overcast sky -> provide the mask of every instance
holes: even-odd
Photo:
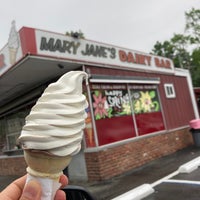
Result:
[[[162,42],[162,41],[170,39],[174,33],[183,33],[185,24],[185,12],[191,10],[191,8],[200,9],[200,0],[31,0],[6,0],[1,6],[0,22],[1,26],[0,37],[0,50],[7,42],[12,20],[16,20],[16,26],[17,30],[24,26],[42,29],[60,33],[64,33],[71,30],[76,31],[80,29],[84,34],[87,39],[98,41],[148,53],[152,50],[154,44],[158,41]]]

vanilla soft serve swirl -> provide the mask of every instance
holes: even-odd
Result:
[[[31,110],[30,114],[26,118],[26,122],[22,130],[21,135],[19,138],[19,141],[22,145],[24,149],[28,149],[41,150],[47,151],[51,154],[59,156],[64,156],[76,154],[80,149],[83,131],[85,124],[86,113],[85,110],[88,106],[86,98],[82,93],[82,81],[88,78],[86,73],[81,71],[72,71],[65,74],[56,82],[51,84],[47,87],[42,95],[38,100],[35,106]]]

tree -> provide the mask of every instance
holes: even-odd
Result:
[[[191,58],[192,56],[191,66],[193,66],[190,71],[191,71],[192,81],[193,81],[193,85],[197,87],[200,87],[200,48],[195,49],[192,53],[192,55]]]
[[[174,34],[174,35],[169,41],[165,41],[162,43],[157,41],[153,48],[152,52],[157,55],[166,57],[172,59],[174,63],[175,67],[188,68],[189,68],[190,64],[190,56],[188,51],[187,50],[188,43],[189,41],[189,37],[181,34]]]
[[[180,34],[174,34],[172,38],[169,40],[164,41],[163,43],[158,41],[157,41],[152,50],[153,54],[155,54],[161,56],[167,57],[173,60],[175,67],[180,67],[182,68],[189,69],[191,73],[194,87],[195,86],[200,86],[200,10],[192,8],[189,12],[185,12],[185,16],[186,20],[185,29],[184,33]]]
[[[157,41],[155,45],[154,44],[154,49],[152,50],[154,54],[156,54],[160,56],[167,57],[173,59],[174,49],[173,51],[174,47],[170,42],[171,41],[165,41],[162,43],[158,41]]]
[[[190,39],[190,43],[193,44],[197,44],[198,48],[200,44],[200,10],[196,10],[193,8],[192,7],[191,11],[185,13],[186,18],[186,22],[185,31],[188,35],[189,34]]]

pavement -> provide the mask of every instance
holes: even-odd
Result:
[[[152,184],[174,172],[182,165],[200,156],[200,147],[191,146],[184,149],[178,151],[172,154],[153,161],[147,164],[126,173],[120,176],[98,183],[88,183],[90,184],[75,183],[76,185],[80,185],[85,187],[89,191],[92,193],[96,200],[108,200],[112,199],[144,184]]]
[[[161,199],[164,200],[164,197],[160,198],[160,197],[156,198],[156,195],[165,195],[167,198],[165,199],[172,199],[174,198],[169,198],[168,193],[173,192],[174,188],[178,188],[178,186],[169,185],[171,180],[175,185],[175,180],[179,180],[182,178],[184,179],[183,175],[176,173],[180,166],[184,166],[182,170],[188,170],[192,169],[194,163],[196,164],[193,160],[197,158],[200,165],[200,158],[198,158],[200,155],[200,147],[191,146],[184,149],[178,151],[172,154],[153,161],[120,176],[118,176],[108,180],[100,182],[70,182],[70,184],[82,186],[92,194],[96,200],[109,200],[115,198],[117,199],[118,196],[125,194],[129,191],[132,191],[136,189],[140,189],[137,191],[145,191],[150,192],[149,197],[144,199],[147,200]],[[15,176],[0,176],[0,191],[6,187],[9,183],[19,177]],[[200,190],[200,185],[195,184],[195,186],[191,185],[185,189],[182,188],[182,190],[187,191],[191,190],[191,192],[193,188]],[[156,184],[164,178],[162,177],[168,177],[167,179],[160,184]],[[197,176],[198,172],[200,175],[200,170],[198,170],[196,175],[192,175],[200,180],[200,176]],[[190,165],[189,164],[189,169],[184,164],[189,162],[193,161]],[[173,174],[173,179],[169,179],[172,177],[169,177],[170,174]],[[162,188],[166,188],[166,186],[169,187],[167,191]],[[152,192],[152,184],[154,187]],[[188,192],[192,195],[194,193]],[[200,197],[200,192],[198,192],[198,193]],[[127,197],[122,199],[128,199]],[[192,198],[197,199],[199,198]],[[189,198],[187,199],[193,199]],[[175,198],[176,199],[180,198]]]

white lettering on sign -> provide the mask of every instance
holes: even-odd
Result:
[[[121,90],[111,90],[109,91],[105,90],[105,94],[107,97],[107,101],[110,107],[116,107],[121,108],[123,104],[125,104],[129,102],[129,97],[127,93],[123,95],[123,91]]]

